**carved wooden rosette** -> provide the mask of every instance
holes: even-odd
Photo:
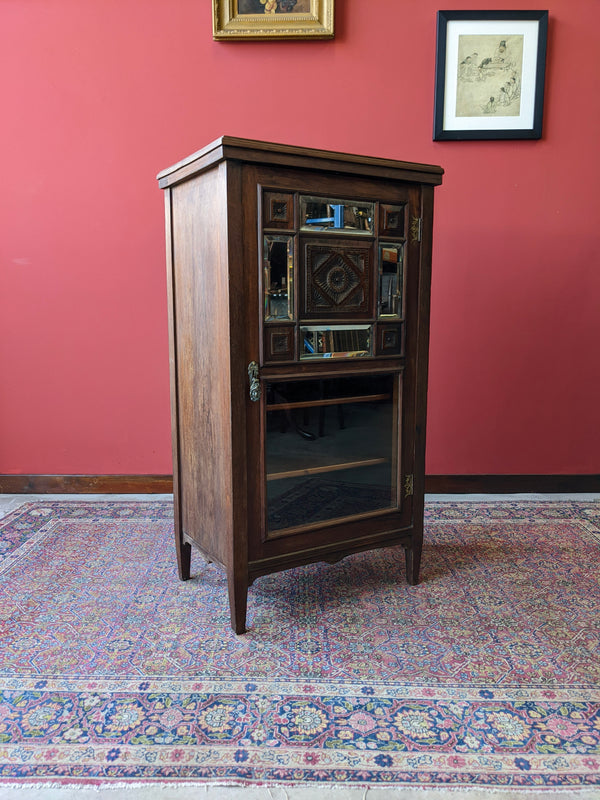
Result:
[[[305,278],[303,317],[313,319],[321,318],[332,314],[338,317],[351,313],[353,318],[358,314],[368,318],[371,313],[371,292],[372,246],[370,242],[341,242],[332,246],[332,242],[316,242],[312,240],[304,246],[304,268],[302,272]]]

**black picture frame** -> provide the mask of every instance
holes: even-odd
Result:
[[[433,140],[541,139],[543,112],[548,22],[548,10],[514,11],[444,11],[437,13],[437,35],[434,122]]]

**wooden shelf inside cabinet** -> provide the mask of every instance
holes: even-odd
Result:
[[[309,468],[284,471],[285,472],[267,473],[266,480],[277,480],[294,477],[321,474],[328,472],[334,472],[347,469],[351,469],[359,467],[372,466],[386,463],[386,458],[376,458],[372,459],[364,459],[357,461],[350,461]]]
[[[336,559],[357,551],[400,544],[404,549],[408,582],[418,583],[422,547],[427,357],[434,187],[442,183],[441,167],[228,137],[223,137],[159,174],[166,212],[176,550],[180,579],[189,579],[192,545],[227,571],[232,629],[241,634],[246,628],[248,585],[259,575],[312,561]]]
[[[319,407],[338,405],[361,402],[372,402],[382,400],[390,400],[390,394],[380,394],[378,395],[365,395],[354,397],[341,397],[315,400],[299,401],[288,403],[267,403],[266,407],[267,411],[304,408]]]

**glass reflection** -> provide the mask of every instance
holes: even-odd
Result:
[[[372,331],[372,325],[340,325],[336,326],[316,325],[302,326],[300,330],[302,343],[300,355],[302,359],[315,358],[321,358],[358,357],[371,355]]]
[[[380,317],[392,317],[399,318],[403,317],[403,244],[379,244],[379,269],[378,308]]]
[[[300,200],[301,220],[301,226],[303,230],[321,231],[338,231],[351,232],[369,235],[373,234],[374,204],[356,201],[334,199],[311,196],[302,196]]]
[[[293,320],[293,236],[264,236],[263,247],[265,321]]]
[[[266,464],[267,526],[269,532],[281,531],[397,507],[397,455],[396,448],[399,413],[398,403],[400,378],[398,373],[298,381],[269,382],[266,386]]]

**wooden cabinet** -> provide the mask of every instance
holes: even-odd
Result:
[[[248,585],[261,575],[315,561],[334,561],[357,551],[401,544],[405,551],[407,581],[418,583],[422,543],[430,276],[432,240],[433,187],[442,182],[440,167],[223,137],[157,176],[165,195],[170,323],[170,352],[176,542],[180,578],[189,579],[192,545],[227,571],[232,625],[237,634],[245,631]]]

